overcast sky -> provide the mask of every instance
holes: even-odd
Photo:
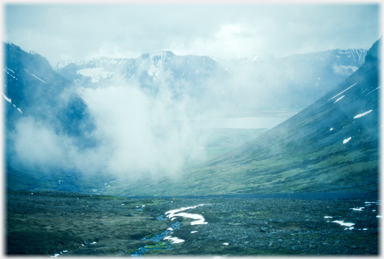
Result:
[[[159,50],[170,50],[179,55],[195,54],[227,59],[245,57],[253,55],[272,55],[276,57],[339,48],[368,48],[381,36],[379,8],[379,4],[324,4],[290,5],[276,4],[266,5],[254,4],[141,4],[109,5],[97,3],[82,5],[66,4],[18,4],[6,3],[3,10],[5,15],[4,24],[4,40],[9,41],[28,51],[35,51],[48,59],[53,67],[58,61],[75,60],[104,56],[111,57],[137,57],[141,54]]]

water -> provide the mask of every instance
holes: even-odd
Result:
[[[134,257],[141,256],[145,253],[150,250],[161,249],[170,249],[173,247],[166,242],[160,242],[164,240],[168,241],[172,244],[184,243],[182,242],[186,241],[177,237],[171,236],[174,230],[181,228],[181,223],[178,221],[172,223],[168,229],[161,233],[148,238],[145,237],[140,240],[150,240],[156,244],[156,245],[140,247],[130,255]],[[204,225],[209,223],[205,221],[203,216],[199,214],[186,213],[182,211],[184,211],[206,205],[207,204],[202,204],[194,206],[181,208],[168,211],[164,214],[172,221],[179,217],[194,219],[190,224],[193,225]],[[163,220],[165,219],[163,215],[157,217],[158,220]],[[191,231],[195,233],[198,231]]]

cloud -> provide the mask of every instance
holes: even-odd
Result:
[[[212,37],[200,38],[201,37],[194,39],[189,45],[178,45],[175,43],[171,49],[175,49],[176,53],[183,54],[194,53],[198,55],[206,55],[216,57],[224,57],[227,59],[242,57],[246,57],[247,55],[256,54],[261,51],[256,47],[261,44],[261,39],[258,39],[255,32],[243,25],[231,24],[225,24],[219,28],[216,32],[212,34]]]
[[[111,151],[106,162],[106,170],[118,174],[123,174],[135,177],[146,175],[154,176],[159,173],[165,174],[169,176],[179,172],[189,151],[185,147],[191,147],[194,140],[192,132],[187,125],[187,120],[183,116],[183,103],[173,103],[167,90],[162,91],[157,97],[151,97],[134,85],[120,85],[94,89],[84,89],[81,94],[95,119],[97,129],[94,135],[102,142],[101,146]]]
[[[186,114],[187,100],[174,101],[168,87],[164,82],[159,82],[159,93],[155,96],[141,88],[135,83],[129,83],[92,88],[71,89],[79,92],[85,102],[95,125],[95,130],[88,135],[96,141],[96,145],[84,148],[77,145],[76,137],[67,135],[49,122],[29,117],[20,119],[16,125],[16,131],[13,136],[15,156],[12,163],[20,163],[23,167],[48,172],[59,170],[64,171],[68,170],[80,172],[87,175],[105,174],[136,179],[163,177],[179,178],[186,161],[195,155],[203,140],[202,136],[198,136],[192,127]]]
[[[30,166],[34,167],[44,165],[52,166],[57,164],[61,165],[64,157],[63,149],[57,147],[63,147],[63,139],[60,139],[50,127],[30,117],[26,117],[19,120],[16,126],[16,132],[14,140],[15,151],[18,156],[18,160],[26,166]]]
[[[178,54],[201,54],[226,58],[271,54],[282,56],[313,51],[320,51],[335,48],[368,48],[379,36],[379,6],[375,4],[333,4],[329,5],[307,4],[272,4],[214,4],[198,5],[188,4],[175,5],[171,4],[79,5],[17,5],[5,5],[5,38],[26,50],[33,50],[48,58],[52,65],[65,58],[75,60],[91,57],[95,55],[129,57],[136,57],[142,54],[157,50],[171,50]]]

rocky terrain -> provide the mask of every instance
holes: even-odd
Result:
[[[62,192],[8,192],[6,207],[6,255],[40,255],[63,256],[96,255],[116,256],[147,255],[278,255],[378,255],[380,204],[377,199],[311,199],[263,198],[257,199],[223,198],[190,199],[180,198],[130,198]],[[179,209],[182,213],[172,213],[168,211]],[[198,222],[188,217],[204,218]]]

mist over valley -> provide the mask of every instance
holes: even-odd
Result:
[[[13,172],[34,170],[30,177],[40,178],[43,174],[54,186],[40,186],[28,182],[15,186],[8,180],[8,187],[12,189],[41,190],[62,189],[62,183],[67,183],[68,190],[80,190],[92,192],[113,194],[116,187],[122,195],[121,186],[137,185],[141,190],[146,183],[150,185],[160,181],[183,181],[185,170],[222,154],[229,152],[254,139],[263,132],[280,124],[320,97],[327,89],[331,89],[357,69],[364,61],[366,50],[339,50],[294,56],[281,59],[247,59],[228,61],[224,64],[205,56],[178,56],[168,51],[142,55],[135,59],[114,59],[104,58],[60,64],[54,70],[44,58],[36,53],[28,53],[11,43],[6,43],[6,86],[4,96],[7,110],[6,153],[7,167]],[[88,188],[79,180],[72,180],[79,177],[92,184]],[[126,194],[135,195],[131,188],[126,188]],[[340,71],[334,67],[353,69]]]

